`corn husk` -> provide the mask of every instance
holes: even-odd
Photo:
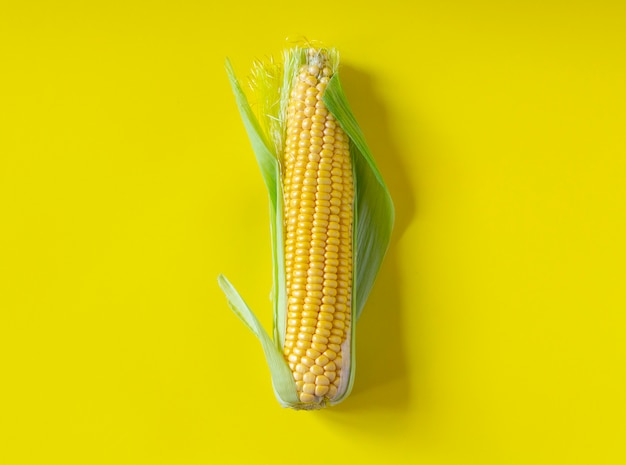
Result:
[[[231,309],[257,337],[261,343],[270,371],[274,391],[281,406],[297,409],[315,409],[341,402],[348,396],[354,383],[355,367],[355,333],[357,324],[388,247],[393,227],[394,211],[392,200],[359,126],[350,108],[340,82],[339,55],[335,49],[317,49],[318,53],[325,53],[334,72],[322,99],[349,138],[354,174],[355,193],[354,197],[352,321],[349,339],[350,352],[347,382],[343,383],[336,397],[321,404],[304,404],[299,401],[293,376],[283,354],[286,319],[283,201],[281,172],[287,102],[291,86],[299,68],[311,56],[307,47],[295,47],[284,52],[282,59],[254,63],[250,79],[251,95],[249,100],[227,59],[226,69],[241,116],[268,192],[270,208],[270,221],[273,262],[273,337],[271,337],[229,281],[221,274],[218,281],[227,298]]]

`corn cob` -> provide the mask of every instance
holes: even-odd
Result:
[[[308,63],[300,68],[288,102],[284,162],[285,252],[286,291],[288,308],[284,352],[294,376],[300,401],[304,403],[319,402],[325,395],[329,400],[335,397],[341,384],[344,351],[349,350],[349,343],[342,347],[349,338],[351,317],[352,265],[353,175],[347,137],[323,102],[324,92],[332,74],[325,53],[310,49]]]
[[[227,69],[242,117],[268,190],[272,230],[274,273],[274,339],[270,337],[258,320],[226,278],[220,275],[218,281],[233,311],[260,340],[269,365],[276,397],[283,406],[310,410],[341,402],[350,392],[354,379],[354,328],[388,247],[393,223],[393,205],[385,185],[345,98],[337,76],[338,54],[334,49],[295,48],[285,54],[283,63],[258,64],[253,71],[253,89],[258,99],[258,118],[254,113],[228,62]]]

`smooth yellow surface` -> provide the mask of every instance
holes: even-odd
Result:
[[[626,53],[626,5],[617,1],[347,2],[305,4],[292,2],[209,2],[201,1],[1,2],[0,15],[0,464],[158,464],[284,463],[297,457],[332,457],[333,463],[450,465],[533,464],[626,464]],[[260,345],[228,309],[215,278],[225,272],[269,327],[271,274],[267,204],[264,187],[235,107],[223,67],[226,55],[243,76],[253,59],[275,54],[299,36],[321,40],[342,50],[344,86],[397,204],[397,223],[391,249],[358,328],[358,377],[352,396],[337,408],[318,412],[283,411],[275,401]]]

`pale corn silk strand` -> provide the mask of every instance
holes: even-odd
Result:
[[[333,72],[326,52],[322,50],[308,49],[306,64],[300,67],[293,83],[288,104],[283,164],[285,215],[285,256],[287,315],[284,354],[292,371],[300,401],[309,404],[320,404],[334,399],[347,381],[350,360],[349,345],[351,318],[353,210],[354,185],[348,139],[321,99]]]

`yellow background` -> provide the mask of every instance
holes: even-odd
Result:
[[[0,2],[0,464],[141,464],[294,463],[298,459],[332,463],[449,464],[626,464],[625,312],[626,308],[626,7],[620,1],[410,2],[215,2],[199,1]],[[267,198],[224,72],[224,57],[230,57],[239,75],[245,75],[253,59],[275,54],[301,36],[338,47],[343,54],[343,84],[394,198],[397,221],[391,249],[358,328],[358,376],[352,396],[337,408],[316,413],[282,410],[275,400],[260,345],[228,309],[215,278],[225,272],[269,328],[271,273]]]

